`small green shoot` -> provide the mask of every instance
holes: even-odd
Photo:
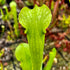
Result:
[[[56,49],[54,47],[51,52],[49,54],[49,60],[45,68],[43,69],[46,70],[51,70],[52,65],[55,57],[56,55]]]
[[[0,59],[1,57],[4,53],[4,50],[1,50],[0,53]]]
[[[5,9],[5,14],[1,8],[1,15],[3,16],[1,16],[3,20],[4,21],[8,20],[8,11],[7,6],[3,6],[4,11]]]
[[[3,48],[0,52],[0,59],[4,53],[4,49]],[[3,70],[3,65],[1,61],[0,64],[0,70]]]
[[[11,13],[14,19],[14,24],[15,34],[18,38],[19,34],[18,26],[17,17],[17,11],[16,6],[17,6],[15,2],[13,0],[10,4],[11,9]]]

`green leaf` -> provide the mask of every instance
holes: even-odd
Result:
[[[34,8],[35,9],[30,9],[26,7],[24,7],[21,11],[19,15],[19,21],[22,26],[26,28],[25,34],[26,33],[27,34],[28,44],[29,42],[29,47],[31,55],[32,63],[32,70],[42,70],[42,64],[43,54],[44,44],[45,34],[46,30],[45,30],[49,25],[51,21],[51,16],[52,18],[51,12],[47,6],[45,5],[40,6],[42,7],[38,7],[36,4]]]
[[[6,0],[0,0],[0,5],[4,5],[6,2]]]
[[[15,30],[14,31],[16,36],[18,37],[19,35],[18,25],[17,18],[17,11],[16,7],[17,5],[15,1],[13,1],[10,3],[11,11],[11,15],[13,16],[14,20],[14,28]]]
[[[1,50],[0,53],[0,59],[1,57],[4,53],[4,50]]]
[[[45,68],[43,69],[46,70],[51,70],[52,65],[55,57],[56,55],[56,49],[54,47],[50,53],[49,52],[49,57],[50,57],[48,62]]]
[[[69,0],[69,2],[70,4],[70,0]]]
[[[31,57],[29,49],[29,45],[25,43],[22,43],[16,48],[15,55],[17,59],[17,60],[21,62],[21,66],[23,70],[32,70],[32,68]]]

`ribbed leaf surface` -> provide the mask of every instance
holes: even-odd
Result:
[[[45,34],[45,30],[49,25],[51,21],[51,16],[52,18],[51,12],[47,6],[45,5],[44,5],[40,7],[39,8],[36,4],[34,8],[35,9],[29,9],[26,7],[24,7],[21,11],[19,15],[19,21],[22,26],[26,28],[25,34],[26,33],[27,34],[28,44],[29,42],[29,47],[31,55],[32,63],[32,70],[41,70],[42,68],[42,64],[43,54],[44,42]]]

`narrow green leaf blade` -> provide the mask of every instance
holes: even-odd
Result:
[[[48,62],[45,68],[43,69],[46,70],[51,70],[52,65],[55,57],[56,55],[56,49],[54,47],[50,53],[49,52],[49,57],[50,57]]]
[[[15,51],[15,55],[17,59],[17,60],[21,62],[21,66],[23,70],[32,70],[32,68],[31,57],[29,49],[29,45],[25,43],[21,43],[16,49]]]
[[[16,36],[18,37],[19,35],[18,23],[17,18],[17,7],[16,9],[17,5],[15,1],[12,1],[10,4],[11,12],[10,12],[14,19],[14,28],[15,30],[14,31]]]

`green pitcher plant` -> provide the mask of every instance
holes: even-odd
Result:
[[[15,1],[12,1],[10,4],[11,12],[10,12],[13,17],[14,21],[14,32],[17,37],[19,37],[19,31],[18,27],[17,14],[17,8],[16,10],[17,5]]]
[[[26,29],[25,32],[27,34],[28,44],[24,43],[20,44],[16,49],[15,53],[17,60],[19,60],[21,62],[21,66],[23,70],[43,70],[42,67],[43,55],[44,43],[45,37],[46,29],[49,25],[51,21],[52,15],[51,16],[51,11],[49,9],[46,5],[41,5],[43,6],[39,7],[36,5],[35,6],[33,9],[28,9],[30,8],[25,7],[20,11],[19,16],[19,21],[22,26]],[[50,58],[47,65],[45,66],[48,66],[43,69],[45,70],[50,70],[53,62],[53,60],[56,54],[56,52],[55,47],[52,51],[51,53],[50,51]]]

